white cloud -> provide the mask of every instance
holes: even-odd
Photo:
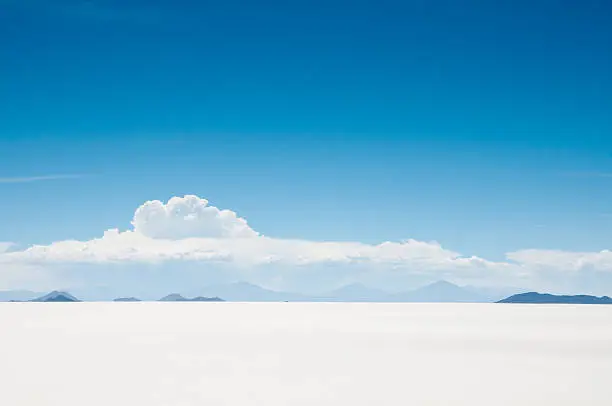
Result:
[[[84,241],[62,241],[43,246],[33,246],[25,250],[6,254],[0,257],[0,261],[43,263],[48,262],[72,262],[87,263],[132,262],[197,261],[228,262],[244,267],[272,264],[300,266],[324,263],[382,265],[399,268],[410,266],[415,269],[432,268],[440,269],[448,267],[467,268],[471,267],[478,268],[487,267],[490,263],[484,259],[462,257],[457,253],[445,249],[435,242],[424,242],[413,240],[395,243],[387,242],[376,245],[348,242],[322,242],[275,239],[261,236],[250,238],[197,238],[169,239],[151,238],[137,231],[127,231],[109,230],[100,238]]]
[[[136,211],[132,222],[133,230],[121,231],[115,229],[106,231],[102,237],[86,241],[61,241],[46,245],[36,245],[23,250],[0,255],[0,262],[37,263],[105,263],[138,262],[158,263],[169,261],[194,261],[230,263],[242,267],[249,267],[276,264],[288,266],[304,266],[320,264],[358,264],[389,269],[408,269],[414,272],[455,269],[465,273],[472,273],[495,267],[495,263],[476,257],[464,257],[457,253],[446,249],[436,242],[424,242],[411,239],[400,242],[385,242],[375,245],[356,242],[325,242],[276,239],[263,236],[251,228],[245,220],[232,211],[219,209],[209,205],[207,200],[194,196],[172,197],[166,204],[157,200],[144,203]]]
[[[586,269],[600,271],[608,271],[612,272],[612,252],[608,250],[604,250],[599,252],[572,252],[556,250],[545,250],[529,249],[509,253],[506,255],[509,260],[514,261],[523,266],[536,269],[553,269],[563,272],[576,272]]]
[[[45,245],[35,245],[23,250],[8,250],[9,244],[0,245],[0,269],[36,268],[38,274],[41,269],[59,269],[63,267],[90,269],[94,267],[104,269],[113,264],[136,266],[147,264],[167,264],[166,269],[177,269],[170,264],[202,264],[207,266],[197,268],[209,272],[215,269],[255,273],[273,280],[299,274],[302,281],[305,272],[324,272],[334,270],[345,279],[350,270],[359,275],[379,273],[387,278],[392,273],[421,278],[436,279],[443,278],[470,283],[508,284],[516,286],[545,286],[548,280],[561,277],[571,270],[575,274],[566,280],[573,280],[586,269],[592,281],[598,281],[594,271],[612,271],[612,252],[578,253],[558,251],[526,250],[507,253],[507,261],[496,262],[473,256],[465,256],[443,247],[437,242],[427,242],[410,239],[404,241],[369,244],[357,242],[328,242],[278,239],[263,236],[249,226],[246,220],[230,210],[222,210],[208,204],[207,200],[194,196],[174,197],[167,202],[149,201],[137,208],[133,218],[131,230],[121,231],[114,229],[104,232],[101,237],[85,241],[60,241]],[[78,264],[90,264],[84,268]]]
[[[228,210],[221,210],[216,207],[208,205],[208,201],[192,195],[181,197],[173,197],[165,204],[159,200],[149,201],[145,203],[136,210],[132,223],[135,231],[147,237],[169,239],[173,240],[198,237],[209,238],[247,238],[259,236],[256,232],[248,226],[246,220],[237,216],[235,212]]]

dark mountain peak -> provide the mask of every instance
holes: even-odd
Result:
[[[208,297],[198,296],[191,299],[187,299],[190,301],[199,302],[223,302],[224,300],[218,297]]]
[[[534,292],[525,292],[527,293],[516,294],[500,301],[497,303],[508,303],[541,304],[612,304],[612,298],[605,296],[600,297],[587,295],[557,295]]]
[[[30,301],[35,302],[79,302],[80,300],[70,294],[66,292],[58,291],[53,291],[45,295]]]
[[[176,293],[173,293],[159,299],[159,301],[165,301],[169,302],[174,301],[187,301],[187,299],[180,294]]]

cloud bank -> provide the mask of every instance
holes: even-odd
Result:
[[[132,222],[132,228],[124,231],[113,229],[105,231],[100,237],[85,241],[60,241],[47,245],[35,245],[22,250],[8,250],[10,245],[0,243],[0,268],[15,269],[22,267],[34,268],[40,272],[46,268],[56,270],[64,266],[79,264],[91,266],[149,265],[162,266],[167,264],[190,263],[206,265],[208,269],[239,269],[246,272],[265,274],[271,279],[286,278],[293,273],[302,275],[310,269],[333,273],[333,269],[342,269],[344,279],[353,269],[356,275],[386,274],[416,275],[432,279],[449,278],[456,281],[479,282],[486,284],[548,284],[552,287],[556,280],[574,280],[583,273],[588,273],[592,281],[594,272],[612,274],[612,251],[583,253],[530,249],[508,253],[506,261],[491,261],[475,256],[466,256],[443,247],[436,241],[427,242],[408,239],[404,241],[375,244],[280,239],[264,236],[249,226],[248,222],[233,211],[212,206],[207,200],[193,195],[172,198],[166,203],[156,200],[146,202],[136,209]]]
[[[263,236],[249,226],[246,220],[230,210],[222,210],[209,204],[207,200],[189,195],[182,197],[173,197],[166,203],[156,200],[146,202],[135,210],[131,230],[121,231],[117,229],[106,230],[101,237],[86,241],[60,241],[47,245],[35,245],[24,250],[5,254],[0,261],[39,263],[56,262],[100,263],[125,262],[206,261],[229,262],[241,266],[254,266],[273,263],[295,266],[321,263],[362,264],[366,263],[399,268],[409,266],[420,268],[471,267],[486,267],[494,263],[475,257],[465,257],[458,253],[444,248],[437,242],[424,242],[411,239],[399,242],[385,242],[375,245],[356,242],[329,242],[277,239]]]

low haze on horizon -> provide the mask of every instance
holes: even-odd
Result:
[[[537,290],[556,293],[612,295],[612,79],[612,7],[604,2],[485,2],[363,2],[236,2],[217,3],[61,0],[56,2],[0,0],[0,35],[11,40],[0,43],[0,281],[0,290],[68,290],[165,293],[243,280],[272,289],[300,292],[325,292],[354,282],[397,293],[440,280],[466,285]]]

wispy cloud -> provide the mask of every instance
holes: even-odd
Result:
[[[0,184],[5,183],[26,183],[35,182],[56,180],[69,179],[76,179],[84,177],[84,175],[78,174],[59,174],[57,175],[45,175],[41,176],[19,177],[0,177]]]

